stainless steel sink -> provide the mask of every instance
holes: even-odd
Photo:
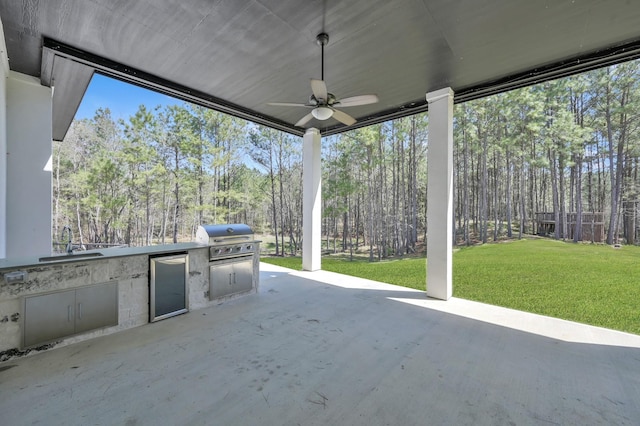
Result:
[[[65,254],[50,256],[43,257],[39,258],[39,262],[67,261],[72,260],[78,259],[100,257],[104,255],[99,252],[94,252],[92,253],[81,253]]]

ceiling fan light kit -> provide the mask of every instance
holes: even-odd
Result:
[[[284,102],[269,103],[269,105],[302,107],[313,108],[312,111],[300,119],[294,126],[302,127],[306,124],[313,118],[322,121],[326,120],[332,117],[338,121],[348,126],[355,123],[356,119],[346,113],[335,108],[340,108],[372,104],[378,102],[378,97],[375,95],[362,95],[341,99],[337,98],[334,94],[328,92],[324,78],[324,46],[328,44],[329,38],[328,34],[324,33],[319,33],[316,38],[317,44],[321,46],[322,51],[321,56],[321,79],[311,79],[311,84],[312,94],[309,98],[309,102],[305,104]]]
[[[333,114],[333,110],[327,107],[322,106],[315,108],[312,110],[312,114],[316,119],[321,120],[326,120],[330,118]]]

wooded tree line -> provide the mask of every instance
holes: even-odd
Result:
[[[573,241],[582,241],[582,212],[604,212],[607,243],[635,243],[638,236],[639,193],[638,164],[640,145],[638,130],[640,107],[639,62],[630,62],[510,92],[457,106],[455,133],[456,201],[456,224],[464,243],[470,243],[472,230],[480,241],[495,240],[502,234],[512,237],[511,223],[519,236],[532,231],[536,212],[553,212],[555,225],[554,238],[568,238],[571,233],[566,222],[567,213],[577,213]]]
[[[198,224],[246,222],[258,232],[275,235],[276,254],[297,253],[301,247],[302,209],[302,139],[191,104],[151,109],[142,105],[134,116],[116,122],[107,110],[97,110],[94,118],[74,121],[64,142],[54,144],[53,169],[53,233],[55,242],[63,225],[72,224],[79,243],[144,245],[193,239]],[[553,212],[555,237],[581,239],[579,224],[571,234],[565,219],[568,213],[605,212],[607,242],[634,243],[638,240],[639,159],[638,116],[640,109],[639,64],[631,62],[454,106],[455,243],[468,244],[533,233],[536,212]],[[371,259],[417,252],[426,237],[427,145],[428,125],[425,113],[323,138],[323,249],[335,252],[352,252],[365,247]]]
[[[199,225],[205,223],[250,223],[260,231],[268,226],[268,206],[264,201],[269,182],[264,173],[246,164],[246,132],[263,134],[243,121],[199,106],[177,105],[150,110],[143,106],[129,120],[116,122],[108,110],[98,109],[94,118],[74,121],[63,143],[54,144],[53,167],[53,238],[55,242],[63,225],[72,224],[78,243],[88,246],[129,244],[134,246],[192,240]]]
[[[536,213],[550,212],[554,220],[554,238],[582,241],[582,213],[603,212],[605,221],[606,242],[636,244],[640,229],[640,183],[638,172],[640,153],[640,62],[630,62],[457,105],[454,110],[454,232],[456,245],[523,236],[534,231]],[[426,239],[426,169],[428,125],[426,113],[353,131],[324,141],[324,210],[327,247],[335,251],[349,251],[351,242],[367,244],[370,258],[414,252],[418,241]],[[571,232],[567,217],[571,212],[576,219],[575,232]]]

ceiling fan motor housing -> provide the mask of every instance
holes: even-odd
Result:
[[[323,105],[331,106],[338,101],[335,95],[331,93],[327,93],[327,99],[321,101],[314,96],[316,95],[311,94],[309,98],[309,105],[314,105],[318,106]]]
[[[323,46],[327,45],[329,41],[329,37],[328,34],[323,32],[324,33],[321,33],[316,36],[316,40],[318,45]]]

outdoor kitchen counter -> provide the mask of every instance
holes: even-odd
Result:
[[[46,349],[76,342],[147,324],[150,320],[149,293],[150,257],[188,253],[188,272],[185,285],[188,299],[187,303],[189,311],[220,304],[221,298],[212,297],[210,290],[209,271],[210,267],[209,246],[198,242],[185,243],[129,248],[113,248],[79,252],[83,254],[100,253],[99,256],[89,257],[61,255],[50,260],[41,261],[36,256],[18,259],[0,259],[0,362],[28,352],[31,348]],[[39,340],[26,338],[30,316],[27,301],[32,301],[47,310],[57,298],[70,297],[75,294],[77,307],[79,298],[92,293],[92,302],[110,300],[117,313],[110,323],[87,330],[78,321],[87,314],[99,311],[105,307],[77,309],[75,330],[59,338],[43,340],[43,344],[27,343]],[[63,321],[74,321],[73,307],[67,308],[69,303],[65,302],[63,314]],[[255,251],[253,258],[254,271],[259,268],[259,250]],[[252,291],[256,292],[258,283],[256,278]],[[71,309],[71,314],[67,314],[67,309]]]
[[[54,264],[102,260],[111,258],[142,255],[152,255],[185,251],[200,248],[206,248],[208,245],[194,242],[188,242],[186,243],[169,244],[139,247],[129,247],[111,248],[82,251],[77,251],[72,255],[68,255],[62,254],[54,256],[45,255],[11,259],[0,259],[0,273],[10,269],[11,270],[36,266],[44,266]],[[48,257],[52,259],[43,261],[38,259]],[[93,253],[102,255],[96,256],[91,256]]]

